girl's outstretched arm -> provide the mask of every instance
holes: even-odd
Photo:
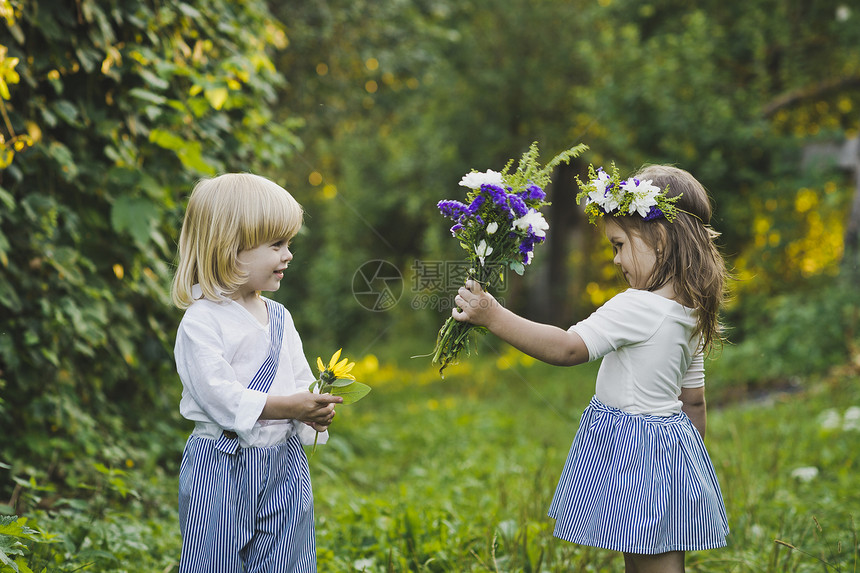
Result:
[[[578,334],[550,325],[534,322],[519,316],[500,305],[493,296],[485,292],[477,282],[470,280],[459,290],[454,302],[457,308],[452,309],[452,318],[488,328],[491,332],[528,355],[553,365],[568,366],[577,365],[588,361],[589,355],[586,345]]]

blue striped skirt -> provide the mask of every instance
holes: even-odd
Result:
[[[191,435],[186,445],[180,469],[179,490],[179,518],[182,540],[179,573],[311,573],[317,571],[313,517],[313,500],[307,459],[297,436],[290,438],[286,443],[269,447],[241,448],[232,455],[215,448],[216,440]]]
[[[682,413],[668,417],[630,414],[603,404],[594,397],[584,412],[549,510],[549,516],[556,520],[554,536],[571,542],[629,553],[646,554],[711,549],[725,546],[728,527],[724,505],[715,472],[700,435],[686,414]]]

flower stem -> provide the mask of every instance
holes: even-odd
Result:
[[[432,363],[440,365],[439,372],[444,378],[444,369],[451,364],[457,364],[460,353],[464,350],[470,355],[469,339],[471,332],[485,332],[485,328],[458,321],[450,316],[445,322],[439,332],[435,349],[432,355]]]

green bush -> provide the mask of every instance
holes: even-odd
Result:
[[[176,444],[164,439],[167,431],[180,425],[177,413],[178,387],[170,355],[178,312],[171,308],[167,295],[183,201],[197,178],[226,170],[265,171],[290,156],[298,142],[291,132],[296,122],[275,122],[271,104],[283,79],[275,70],[269,54],[287,41],[262,0],[238,3],[225,0],[159,3],[125,0],[66,2],[58,0],[5,1],[0,43],[8,49],[3,65],[14,66],[20,82],[8,75],[10,95],[3,100],[6,129],[28,136],[2,148],[12,159],[0,173],[0,264],[0,307],[4,316],[0,342],[1,434],[0,459],[13,467],[0,473],[0,497],[20,502],[13,477],[73,486],[74,481],[90,473],[93,459],[120,466],[127,461],[154,465],[176,456]]]
[[[742,302],[742,307],[729,314],[729,344],[725,345],[717,360],[713,362],[710,374],[719,384],[739,389],[791,384],[849,362],[857,351],[860,301],[860,292],[841,281],[836,280],[802,292],[747,296]]]

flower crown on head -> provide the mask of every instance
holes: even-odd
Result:
[[[610,174],[601,167],[596,170],[589,164],[589,179],[585,184],[576,175],[576,181],[580,191],[575,198],[578,205],[585,198],[585,211],[588,217],[589,223],[595,224],[597,219],[607,214],[613,216],[632,215],[636,213],[646,221],[662,218],[672,222],[677,215],[678,209],[675,204],[681,196],[669,197],[666,194],[669,188],[668,184],[663,190],[652,184],[652,180],[642,180],[635,177],[622,181],[613,161]]]

